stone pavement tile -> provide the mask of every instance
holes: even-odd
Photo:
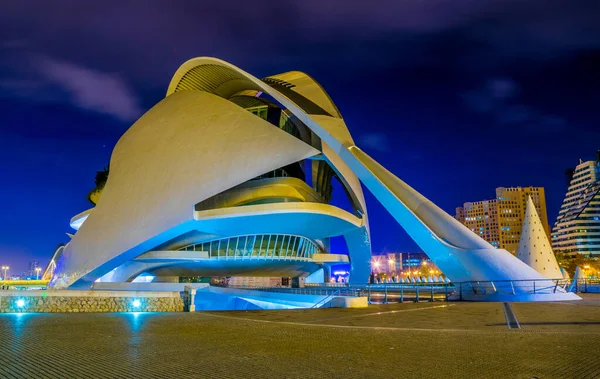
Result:
[[[483,321],[493,309],[458,302],[455,308],[398,313],[402,325],[410,326],[422,318],[431,318],[432,330],[377,329],[377,325],[396,325],[392,319],[367,316],[357,319],[370,319],[369,324],[359,328],[342,324],[334,326],[302,322],[312,319],[353,315],[353,311],[327,310],[295,311],[293,318],[288,311],[273,311],[261,320],[255,318],[241,319],[242,312],[124,314],[48,314],[0,315],[0,378],[31,378],[276,378],[358,378],[381,377],[418,378],[578,378],[600,376],[600,356],[596,347],[599,333],[511,330],[495,327],[466,327],[468,319]],[[449,316],[460,319],[456,324],[463,330],[451,330],[438,325],[451,325]],[[357,314],[409,307],[384,307],[361,310]]]
[[[583,300],[577,301],[550,303],[516,303],[512,305],[516,315],[520,323],[522,328],[536,330],[559,331],[563,330],[587,332],[600,331],[600,295],[590,295],[582,294]]]

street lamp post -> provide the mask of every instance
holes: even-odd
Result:
[[[2,266],[2,269],[4,272],[4,274],[3,278],[6,282],[7,278],[7,271],[9,268],[9,266]]]
[[[36,280],[39,280],[39,274],[41,270],[41,268],[40,267],[36,267],[35,269],[36,273]]]

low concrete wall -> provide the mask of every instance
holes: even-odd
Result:
[[[316,307],[314,306],[325,308],[331,307],[350,308],[368,307],[367,297],[348,297],[336,296],[331,298],[327,295],[299,294],[290,292],[264,291],[252,289],[213,287],[206,287],[208,288],[198,289],[195,296],[195,311],[227,310],[255,310],[278,309],[306,309]]]
[[[184,301],[179,292],[145,292],[123,291],[104,291],[42,290],[40,291],[0,291],[0,313],[56,312],[74,313],[87,312],[182,312],[184,308]]]
[[[165,292],[183,292],[186,286],[199,289],[211,286],[207,283],[169,283],[153,282],[147,283],[119,282],[99,282],[93,284],[93,291],[142,291]]]
[[[368,297],[335,297],[327,304],[323,305],[324,308],[330,307],[339,308],[368,308]]]

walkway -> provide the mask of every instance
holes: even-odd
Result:
[[[600,335],[600,295],[589,295],[581,302],[550,304],[512,304],[523,329],[507,330],[501,303],[434,303],[375,305],[365,309],[326,309],[275,311],[152,314],[0,314],[0,377],[28,378],[33,377],[65,378],[70,377],[120,377],[281,378],[362,378],[366,377],[445,378],[591,378],[600,376],[600,351],[597,346]]]

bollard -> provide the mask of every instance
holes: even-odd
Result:
[[[400,287],[401,289],[400,302],[403,303],[404,301],[404,287],[402,286]]]
[[[430,301],[433,302],[434,302],[434,292],[433,285],[431,285],[431,296]]]
[[[195,312],[195,299],[196,289],[190,286],[185,286],[184,289],[187,295],[188,301],[188,312]]]
[[[419,300],[419,286],[416,286],[416,297],[415,302],[417,302],[418,304]]]
[[[384,288],[384,304],[388,304],[388,300],[387,285],[385,285]]]

